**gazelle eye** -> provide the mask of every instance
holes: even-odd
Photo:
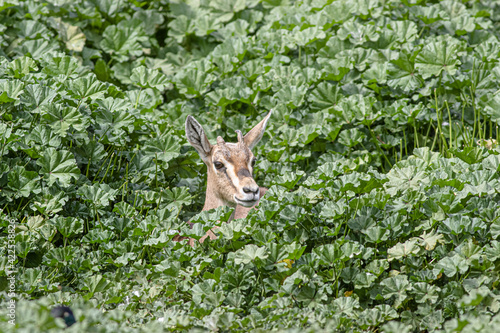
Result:
[[[220,162],[216,161],[215,160],[214,165],[216,169],[220,169],[224,167],[224,164]]]
[[[253,168],[257,160],[255,157],[253,160],[252,158],[251,165]]]

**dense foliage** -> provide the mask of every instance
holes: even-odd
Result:
[[[7,313],[6,247],[9,221],[16,222],[17,330],[55,332],[65,325],[49,315],[55,304],[70,305],[78,322],[66,331],[149,332],[189,330],[256,331],[274,330],[410,332],[414,331],[493,332],[500,324],[499,268],[500,264],[500,150],[496,143],[500,118],[500,5],[499,1],[353,0],[222,0],[158,1],[74,0],[29,1],[5,0],[0,2],[0,209],[0,330],[12,330]],[[257,210],[245,219],[224,223],[232,212],[228,207],[200,213],[205,194],[204,165],[185,139],[183,122],[192,114],[202,123],[213,141],[218,134],[235,142],[235,129],[248,130],[272,108],[274,112],[264,138],[254,152],[259,157],[254,178],[269,190]],[[170,240],[178,233],[197,238],[217,224],[219,239],[190,247]],[[187,219],[197,223],[193,229],[187,228]]]

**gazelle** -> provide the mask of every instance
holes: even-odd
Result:
[[[217,143],[213,146],[209,141],[202,126],[191,116],[187,117],[185,125],[186,136],[189,142],[197,151],[203,161],[207,166],[207,182],[205,202],[203,211],[223,206],[236,207],[229,220],[246,217],[252,208],[256,205],[267,190],[263,187],[259,187],[252,176],[253,169],[256,159],[251,151],[262,138],[268,121],[271,115],[272,109],[262,121],[253,128],[244,136],[241,131],[236,130],[238,143],[226,143],[221,136],[217,136]],[[209,231],[200,239],[201,243],[208,237],[215,239],[213,232]],[[173,239],[179,241],[185,237],[177,237]],[[194,245],[194,240],[190,239],[190,244]]]

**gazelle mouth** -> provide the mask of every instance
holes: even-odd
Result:
[[[247,207],[251,207],[255,205],[258,201],[258,199],[246,200],[242,200],[238,198],[235,195],[234,199],[235,198],[236,203],[242,206]]]

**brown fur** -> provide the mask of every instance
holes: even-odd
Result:
[[[256,205],[267,189],[257,185],[252,175],[253,170],[252,163],[254,156],[251,150],[261,139],[271,112],[266,117],[243,137],[240,131],[237,131],[238,143],[227,143],[219,136],[215,145],[210,144],[201,125],[189,115],[186,121],[186,135],[190,143],[198,152],[200,156],[207,166],[207,185],[205,201],[203,212],[224,205],[236,208],[228,222],[234,218],[245,218]],[[206,238],[215,239],[215,234],[210,230],[200,240],[201,244]],[[172,240],[180,241],[188,238],[177,235]],[[189,239],[189,245],[194,246],[194,239]],[[224,165],[218,169],[216,165]],[[257,192],[260,192],[257,199]],[[247,207],[242,205],[252,205]]]

